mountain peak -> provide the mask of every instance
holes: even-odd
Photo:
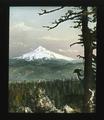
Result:
[[[24,59],[28,61],[31,61],[35,59],[44,59],[42,58],[49,59],[61,59],[69,61],[76,60],[74,59],[73,58],[62,55],[48,50],[45,48],[41,46],[40,46],[33,51],[26,53],[19,57],[14,57],[17,59]]]
[[[42,51],[46,50],[44,47],[40,46],[34,50],[37,51]]]

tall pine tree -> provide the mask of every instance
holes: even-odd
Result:
[[[88,26],[89,19],[88,15],[92,14],[94,19],[90,22],[95,22],[96,20],[95,9],[92,8],[92,11],[89,12],[87,6],[83,6],[81,7],[77,7],[78,10],[76,11],[70,9],[66,12],[64,16],[61,16],[57,21],[56,19],[53,23],[52,22],[53,26],[42,26],[48,28],[48,30],[54,29],[55,28],[60,24],[66,21],[70,20],[74,20],[74,23],[76,23],[76,27],[75,25],[74,28],[80,28],[82,32],[83,33],[79,36],[81,36],[78,42],[71,44],[71,46],[76,44],[80,44],[84,46],[84,57],[83,55],[84,61],[84,94],[83,105],[83,109],[82,111],[86,113],[89,112],[90,112],[90,108],[88,103],[90,96],[89,92],[89,88],[92,88],[93,76],[93,69],[94,71],[92,64],[93,66],[93,60],[95,63],[96,58],[94,54],[93,53],[93,49],[96,49],[96,45],[95,40],[96,42],[95,33],[97,32],[93,31],[91,34],[91,31]],[[44,12],[38,14],[41,15],[42,15],[57,11],[64,8],[65,7],[59,7],[59,8],[48,11],[46,10],[41,10]]]

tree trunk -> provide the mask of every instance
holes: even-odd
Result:
[[[87,8],[88,7],[84,6],[82,8],[83,13],[82,16],[82,33],[84,44],[84,55],[85,59],[84,66],[84,93],[83,108],[83,112],[87,113],[90,112],[90,108],[88,103],[90,96],[89,92],[89,88],[91,88],[92,74],[92,42],[90,36],[90,32],[88,28],[88,21]]]

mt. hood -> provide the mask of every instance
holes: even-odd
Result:
[[[24,54],[21,56],[13,58],[16,59],[24,59],[28,61],[31,61],[35,59],[44,59],[42,58],[47,59],[61,59],[71,61],[75,60],[75,59],[62,55],[59,54],[48,50],[45,48],[41,46],[38,47],[38,48],[30,52]]]

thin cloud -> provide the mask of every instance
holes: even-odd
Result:
[[[40,39],[47,40],[52,40],[57,41],[58,39],[58,41],[62,39],[50,36],[44,36]]]
[[[63,50],[65,49],[60,49],[57,51],[62,52],[70,52],[71,54],[71,52],[75,53],[79,53],[79,51],[77,50],[69,49]]]
[[[33,30],[33,28],[27,25],[23,22],[16,24],[11,27],[11,30],[15,30],[24,31],[29,31]]]

